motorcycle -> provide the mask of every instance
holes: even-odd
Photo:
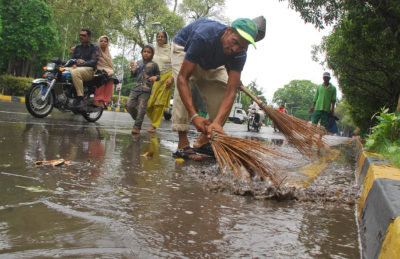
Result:
[[[114,80],[114,84],[119,82],[116,78],[110,78],[105,71],[98,71],[92,80],[84,82],[84,94],[83,101],[88,104],[84,107],[79,109],[74,108],[74,103],[76,103],[77,94],[73,84],[70,71],[66,70],[66,67],[76,64],[77,60],[71,59],[62,64],[62,62],[59,58],[55,58],[44,67],[45,71],[43,78],[39,78],[32,81],[32,85],[28,89],[25,98],[26,107],[30,114],[38,118],[43,118],[49,115],[54,107],[63,112],[72,112],[76,114],[80,114],[89,122],[96,122],[102,115],[103,109],[97,106],[93,105],[93,97],[96,88],[102,85],[109,80]]]
[[[258,114],[256,109],[255,108],[251,108],[249,111],[248,123],[247,127],[248,131],[254,131],[259,132],[260,130],[262,125],[262,121],[260,117],[260,114]]]

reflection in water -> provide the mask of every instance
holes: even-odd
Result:
[[[204,171],[212,181],[219,177],[217,164],[212,161],[205,163],[186,161],[180,164],[171,158],[171,148],[160,143],[161,134],[142,134],[137,136],[101,130],[97,127],[65,127],[58,125],[29,125],[9,130],[23,139],[19,143],[8,138],[1,143],[9,148],[0,150],[0,164],[11,164],[0,169],[8,174],[0,174],[0,253],[6,257],[24,258],[37,257],[108,258],[163,258],[167,257],[182,258],[237,258],[244,257],[303,258],[318,257],[351,258],[358,257],[357,235],[351,206],[335,205],[324,207],[306,203],[266,201],[258,201],[250,197],[233,196],[226,192],[209,190],[203,180]],[[32,161],[55,159],[59,157],[71,161],[72,165],[57,167],[46,166],[35,167]],[[47,191],[35,193],[16,186],[39,186]],[[272,144],[286,146],[285,141],[271,140]],[[0,133],[11,135],[0,124]],[[347,179],[347,170],[343,169],[343,179]],[[327,175],[335,175],[336,171],[329,171]],[[143,156],[150,151],[153,156]]]

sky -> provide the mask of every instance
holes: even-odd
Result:
[[[256,80],[257,84],[262,88],[264,95],[268,101],[272,100],[274,92],[292,80],[309,80],[316,84],[322,84],[322,74],[326,71],[331,72],[332,77],[331,82],[333,85],[338,86],[336,79],[333,77],[332,72],[312,60],[312,45],[320,45],[323,36],[329,35],[329,29],[319,31],[311,24],[305,24],[298,13],[288,7],[287,1],[281,2],[277,0],[249,0],[245,1],[237,0],[225,0],[226,5],[225,14],[231,20],[241,17],[252,18],[262,15],[267,19],[266,35],[264,39],[256,43],[257,48],[249,46],[247,61],[242,72],[242,81],[244,85],[249,84],[252,80]]]

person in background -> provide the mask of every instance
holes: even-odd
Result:
[[[209,140],[213,131],[225,134],[222,128],[232,107],[236,93],[241,83],[240,78],[247,56],[247,50],[249,43],[254,45],[258,32],[257,26],[252,20],[245,18],[236,19],[230,26],[205,18],[201,18],[181,29],[173,39],[171,60],[176,87],[175,86],[172,120],[172,130],[178,131],[179,140],[177,150],[173,155],[177,157],[191,159],[200,161],[208,157],[201,154],[214,155]],[[190,90],[190,85],[193,81],[196,84],[206,103],[209,119],[203,118],[196,113]],[[191,148],[187,134],[189,130],[190,122],[195,126],[200,135]]]
[[[288,114],[288,111],[286,110],[284,105],[282,103],[277,110],[279,112],[280,112]],[[277,132],[277,129],[275,124],[273,122],[272,125],[273,123],[274,132]]]
[[[253,101],[253,102],[249,107],[248,113],[250,114],[251,110],[251,109],[255,109],[255,118],[256,122],[263,122],[265,118],[265,116],[264,112],[259,106],[257,103],[258,102]],[[256,96],[257,100],[261,101],[261,95],[257,95],[259,96]]]
[[[70,59],[76,59],[77,63],[72,66],[67,68],[71,73],[71,77],[77,93],[77,101],[74,105],[76,109],[82,108],[87,105],[83,101],[83,81],[88,81],[93,79],[94,74],[94,70],[96,69],[99,56],[100,52],[98,46],[90,42],[91,38],[91,30],[84,28],[82,28],[79,35],[80,45],[76,45]]]
[[[312,118],[312,123],[317,125],[319,121],[322,126],[326,127],[328,119],[328,115],[334,115],[334,108],[336,101],[336,96],[337,94],[336,87],[329,82],[331,77],[329,72],[323,72],[323,84],[319,85],[315,94],[312,105],[309,112],[313,113]]]
[[[135,121],[134,127],[131,132],[133,134],[139,134],[141,129],[141,128],[147,108],[147,103],[149,99],[154,82],[160,80],[160,71],[157,63],[152,61],[154,54],[154,50],[153,46],[149,45],[145,45],[141,51],[142,59],[136,65],[135,62],[131,62],[131,77],[136,77],[136,83],[130,93],[128,98],[127,109],[131,116]]]
[[[147,115],[152,123],[147,132],[153,133],[160,126],[165,107],[169,107],[170,103],[170,99],[173,86],[174,79],[172,75],[171,57],[171,53],[168,38],[168,34],[164,31],[160,31],[157,35],[157,43],[155,49],[155,54],[153,60],[155,62],[158,64],[160,70],[161,76],[159,81],[154,82],[151,95],[148,102],[147,107]]]
[[[114,67],[109,49],[109,37],[102,35],[98,40],[98,44],[100,48],[100,55],[99,59],[97,63],[97,70],[102,70],[106,71],[108,77],[114,76]],[[102,108],[105,108],[105,103],[109,103],[111,101],[111,97],[113,90],[114,83],[112,79],[111,79],[100,87],[96,88],[95,93],[94,100],[93,104]]]

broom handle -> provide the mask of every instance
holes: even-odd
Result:
[[[242,90],[245,93],[254,101],[262,108],[265,110],[265,108],[266,104],[265,104],[260,100],[257,99],[256,96],[255,96],[245,87],[244,87],[242,83],[241,83],[239,87],[241,91]]]

